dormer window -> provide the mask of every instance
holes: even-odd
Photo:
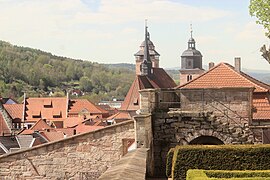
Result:
[[[51,99],[46,99],[48,100],[44,100],[44,108],[51,108],[52,107],[52,103]]]
[[[138,98],[134,98],[133,103],[134,105],[138,105]]]
[[[32,118],[41,118],[41,112],[39,111],[33,111],[32,114]]]
[[[61,111],[54,111],[53,114],[53,118],[61,118],[62,116],[62,115]]]

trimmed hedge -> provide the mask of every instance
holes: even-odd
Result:
[[[175,147],[172,165],[172,179],[185,179],[187,170],[190,169],[220,170],[265,170],[270,169],[270,145],[216,145],[193,145],[191,146],[179,146]],[[169,169],[166,170],[169,171]]]
[[[166,170],[166,176],[170,178],[171,178],[172,166],[173,157],[174,153],[174,148],[171,148],[167,154]]]
[[[206,174],[204,170],[192,169],[190,170],[188,170],[187,173],[186,180],[205,180],[209,179]]]
[[[193,169],[187,171],[187,175],[186,179],[189,180],[222,180],[220,179],[224,180],[228,179],[233,180],[270,180],[270,170],[260,171],[233,171],[213,170],[203,170]]]

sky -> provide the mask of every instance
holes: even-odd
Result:
[[[135,63],[135,59],[134,55],[139,49],[139,47],[144,38],[144,27],[145,19],[147,19],[151,39],[160,55],[160,66],[166,68],[180,68],[180,61],[182,52],[187,49],[187,42],[190,37],[190,25],[192,22],[193,32],[193,36],[196,42],[196,48],[203,54],[203,64],[225,62],[227,62],[233,65],[234,61],[234,57],[242,57],[242,68],[265,70],[270,70],[270,65],[267,61],[263,59],[259,50],[264,43],[269,47],[270,40],[264,36],[265,31],[262,26],[256,24],[256,18],[249,15],[249,0],[10,0],[0,0],[0,40],[7,41],[15,45],[29,47],[49,52],[56,55],[102,63]]]

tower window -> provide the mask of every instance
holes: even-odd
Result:
[[[192,79],[192,75],[189,74],[187,77],[187,82],[191,81]]]

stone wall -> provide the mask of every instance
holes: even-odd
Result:
[[[165,90],[145,90],[140,92],[141,96],[141,115],[134,117],[136,123],[140,129],[136,130],[136,134],[138,146],[143,145],[150,147],[150,160],[147,166],[150,176],[165,176],[166,155],[169,149],[178,145],[184,145],[188,144],[195,139],[199,137],[213,137],[225,144],[236,144],[257,143],[257,139],[254,138],[254,133],[250,130],[249,125],[251,117],[252,88],[224,88],[222,89],[211,89]],[[180,103],[177,104],[177,96]],[[167,102],[167,104],[162,104],[162,102]],[[177,107],[178,104],[178,108],[169,108],[172,107]],[[166,101],[160,101],[164,99]]]
[[[244,123],[250,123],[252,118],[251,119],[252,101],[252,96],[253,88],[224,88],[216,89],[181,89],[180,92],[181,109],[184,111],[191,111],[191,110],[212,112],[216,116],[220,119],[229,123],[243,124]]]
[[[241,125],[224,123],[216,117],[211,113],[207,112],[183,111],[180,109],[174,109],[169,112],[156,112],[152,114],[153,132],[153,140],[154,174],[156,176],[165,176],[166,155],[170,148],[174,147],[177,145],[187,145],[193,140],[199,137],[204,136],[212,136],[217,138],[225,144],[249,144],[254,143],[254,139],[253,132],[249,129],[248,124]]]
[[[132,121],[125,122],[110,126],[91,132],[81,134],[58,141],[42,145],[29,149],[0,156],[0,179],[96,179],[104,172],[115,162],[120,159],[123,153],[122,139],[127,138],[135,138],[134,131],[134,122]]]

